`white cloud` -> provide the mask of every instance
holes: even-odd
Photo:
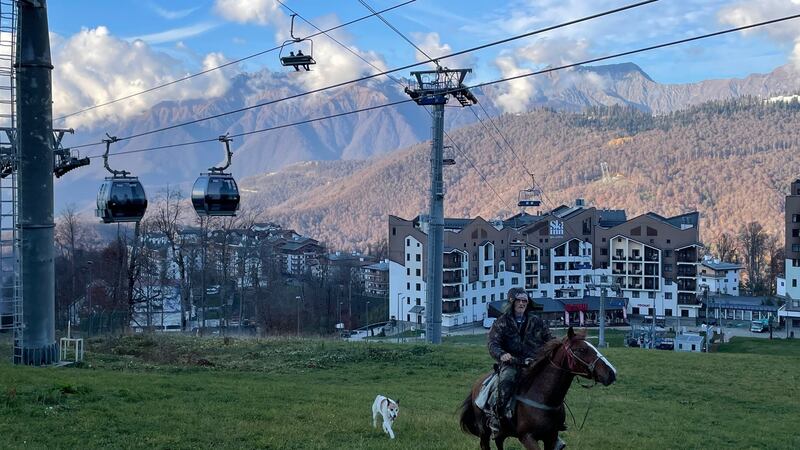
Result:
[[[113,35],[103,26],[93,29],[83,29],[78,33],[68,38],[52,35],[52,50],[54,66],[53,77],[54,118],[85,108],[139,92],[145,89],[184,77],[192,72],[180,61],[162,52],[156,51],[140,40],[129,42]],[[231,74],[234,66],[171,85],[153,92],[136,96],[68,118],[56,125],[74,127],[87,126],[101,120],[120,120],[141,113],[161,101],[213,97],[222,95],[229,86]],[[221,54],[216,53],[205,56],[202,62],[204,68],[209,68],[220,64],[225,59]]]
[[[449,44],[441,42],[439,33],[435,32],[424,33],[416,32],[410,34],[413,42],[432,58],[436,59],[444,55],[450,54],[454,52],[452,48]],[[471,68],[474,62],[472,56],[467,54],[457,56],[440,60],[440,64],[452,68]],[[416,61],[424,61],[429,59],[414,49]]]
[[[750,1],[737,3],[722,9],[718,15],[720,22],[738,27],[791,15],[797,14],[800,9],[800,0],[761,0],[757,2]],[[766,27],[748,30],[743,33],[747,34],[764,33],[780,43],[793,42],[793,49],[790,59],[796,69],[800,70],[800,30],[796,19],[770,25]]]
[[[288,25],[287,16],[281,11],[280,6],[276,0],[216,0],[214,6],[215,12],[224,18],[235,22],[244,23],[254,23],[260,25]]]
[[[161,17],[170,20],[180,19],[189,16],[200,8],[199,6],[192,8],[185,9],[181,10],[168,10],[157,5],[151,2],[147,5]]]
[[[207,32],[219,26],[219,24],[208,22],[202,22],[194,25],[172,29],[166,31],[144,35],[136,36],[127,39],[132,41],[139,40],[146,42],[149,44],[157,44],[176,41],[199,35]]]
[[[498,95],[495,102],[504,112],[509,113],[525,112],[536,90],[535,81],[532,77],[526,77],[503,83],[504,90],[502,94]],[[503,78],[518,76],[530,71],[519,66],[515,58],[507,55],[503,55],[495,59],[495,63],[500,71]]]

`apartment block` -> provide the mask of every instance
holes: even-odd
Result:
[[[785,294],[786,302],[779,311],[779,317],[786,321],[787,336],[800,335],[800,179],[796,179],[790,186],[790,193],[785,200],[785,252],[786,256],[785,265],[785,292],[778,292]]]
[[[520,214],[507,219],[490,222],[482,219],[445,219],[442,326],[451,327],[482,320],[486,314],[486,303],[502,299],[510,287],[524,287],[534,299],[552,299],[565,306],[579,299],[599,296],[597,284],[603,274],[621,289],[619,296],[625,300],[628,314],[697,317],[702,246],[699,240],[699,216],[696,212],[668,218],[651,212],[628,220],[624,211],[590,208],[579,198],[573,207],[564,205],[539,215]],[[427,226],[424,216],[409,220],[389,216],[389,277],[390,315],[411,323],[424,324]]]

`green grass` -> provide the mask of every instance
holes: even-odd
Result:
[[[236,340],[135,336],[117,339],[93,339],[86,363],[77,368],[29,368],[0,363],[0,435],[4,446],[42,448],[198,448],[340,449],[455,449],[478,448],[477,439],[460,432],[456,411],[475,379],[490,366],[485,347],[457,341],[433,348],[427,345],[280,339],[260,340]],[[796,426],[800,412],[797,356],[735,353],[693,354],[621,348],[613,346],[605,352],[620,372],[617,384],[588,390],[574,386],[567,399],[579,422],[591,402],[588,420],[582,432],[574,424],[563,436],[572,449],[700,449],[800,449]],[[401,400],[401,414],[394,428],[398,437],[393,441],[371,427],[370,404],[378,392]],[[519,443],[509,441],[507,448],[520,449]],[[215,365],[197,365],[203,359]]]
[[[787,339],[775,339],[771,340],[764,338],[737,337],[731,338],[730,342],[720,345],[718,349],[719,353],[738,353],[761,354],[771,354],[797,358],[800,358],[800,341]]]

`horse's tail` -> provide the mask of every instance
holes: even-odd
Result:
[[[470,433],[476,436],[480,436],[481,434],[476,418],[474,405],[472,397],[472,393],[470,393],[461,405],[460,424],[462,431],[466,433]]]

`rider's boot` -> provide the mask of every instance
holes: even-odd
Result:
[[[559,437],[558,437],[554,448],[556,449],[554,450],[564,450],[566,447],[566,443]]]
[[[501,419],[495,411],[486,411],[488,418],[488,425],[491,431],[491,439],[495,439],[499,436],[501,425]]]

